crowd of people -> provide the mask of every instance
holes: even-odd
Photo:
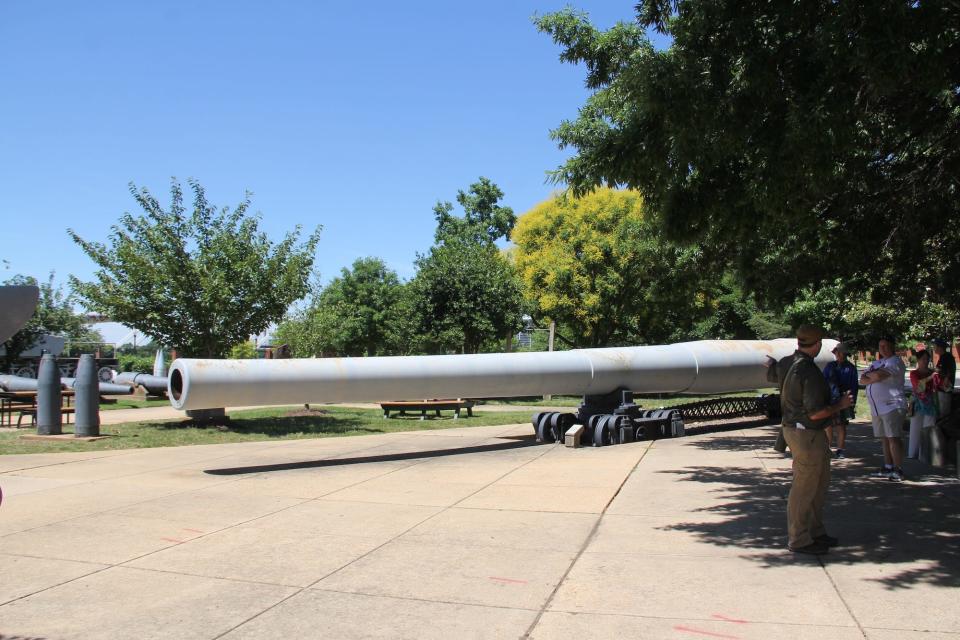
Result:
[[[872,476],[898,482],[904,480],[903,457],[918,458],[935,465],[944,464],[943,435],[937,425],[938,419],[951,413],[951,394],[955,384],[956,364],[947,341],[939,338],[932,341],[933,355],[923,343],[912,349],[918,365],[909,375],[912,392],[909,398],[905,392],[906,366],[903,359],[895,353],[895,338],[883,336],[878,342],[878,356],[861,375],[848,357],[848,347],[841,342],[833,349],[834,359],[821,371],[814,362],[822,349],[824,332],[819,326],[803,325],[797,330],[797,349],[794,354],[768,364],[768,380],[780,385],[782,421],[777,451],[789,446],[793,460],[793,479],[788,500],[788,548],[793,552],[820,555],[839,542],[827,533],[822,515],[830,477],[831,457],[844,458],[847,426],[855,415],[854,408],[860,387],[864,388],[870,410],[873,432],[882,444],[884,463]],[[905,452],[903,444],[904,426],[908,417],[910,428]],[[832,450],[835,433],[838,448]]]
[[[894,353],[895,343],[893,336],[886,336],[880,339],[878,346],[879,356],[858,379],[865,388],[871,412],[874,434],[883,442],[884,464],[873,476],[898,481],[903,481],[902,461],[904,457],[921,459],[939,466],[943,464],[943,436],[936,424],[939,417],[949,415],[951,408],[951,394],[955,381],[956,365],[954,357],[949,351],[947,341],[939,338],[932,341],[937,358],[934,367],[929,349],[922,342],[912,349],[918,365],[909,375],[911,390],[909,401],[904,392],[906,369],[903,359]],[[909,416],[910,426],[905,452],[902,437],[903,426]]]

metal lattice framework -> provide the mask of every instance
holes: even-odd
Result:
[[[737,397],[715,398],[677,406],[671,408],[680,411],[685,421],[709,420],[742,417],[757,415],[768,415],[770,396],[761,396],[759,397]]]

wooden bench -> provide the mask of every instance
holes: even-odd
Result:
[[[35,408],[21,410],[17,422],[17,428],[20,428],[22,419],[26,416],[30,416],[31,420],[31,427],[36,424],[37,409]],[[66,424],[69,424],[69,416],[75,413],[75,407],[61,407],[60,411]]]
[[[13,427],[13,414],[18,413],[17,427],[21,425],[23,416],[33,413],[35,418],[37,391],[0,391],[0,426],[8,424]],[[69,408],[74,394],[74,390],[62,390],[61,395],[61,400],[64,409]],[[73,412],[72,408],[69,413]]]
[[[427,411],[434,411],[437,418],[441,416],[440,412],[446,410],[454,411],[454,419],[458,419],[462,409],[467,409],[467,417],[472,417],[472,408],[475,404],[472,400],[456,399],[440,400],[402,401],[380,402],[385,418],[390,418],[390,412],[399,412],[400,417],[406,415],[406,411],[420,411],[420,419],[425,420]]]
[[[35,408],[35,396],[26,397],[15,394],[11,392],[5,392],[0,395],[0,426],[7,425],[13,426],[13,414],[26,410]]]

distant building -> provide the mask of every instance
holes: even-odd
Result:
[[[19,357],[24,358],[39,358],[44,353],[49,353],[55,356],[60,356],[64,349],[67,340],[63,337],[46,334],[41,336],[38,342],[32,347],[22,352]],[[0,344],[0,356],[6,356],[6,349]]]

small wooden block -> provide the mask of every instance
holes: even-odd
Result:
[[[576,448],[580,447],[581,437],[585,428],[581,423],[570,428],[565,434],[564,443],[566,447]]]

